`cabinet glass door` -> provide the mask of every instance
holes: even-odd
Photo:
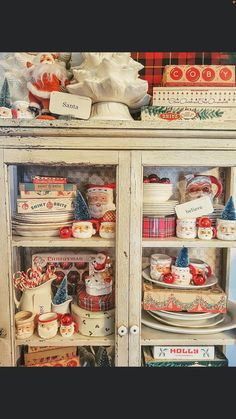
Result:
[[[112,366],[128,366],[128,302],[129,246],[128,236],[130,217],[130,192],[127,186],[130,176],[129,152],[62,150],[25,150],[5,150],[4,161],[1,166],[4,182],[4,191],[7,203],[1,206],[1,218],[8,220],[4,234],[5,244],[1,249],[4,258],[5,276],[9,280],[0,285],[11,289],[9,302],[7,290],[3,290],[6,298],[2,303],[9,315],[0,322],[0,327],[6,327],[4,320],[8,322],[7,327],[10,332],[8,340],[12,348],[12,356],[8,356],[8,364],[21,365],[32,362],[31,352],[42,354],[46,347],[68,353],[74,361],[86,366],[102,366],[108,363]],[[23,324],[29,318],[22,311],[31,311],[36,314],[33,334]],[[53,183],[52,177],[60,178],[60,187],[53,186],[47,187],[48,176]],[[38,271],[34,275],[34,284],[28,270],[31,267]],[[50,350],[44,358],[50,363],[52,354]],[[57,321],[53,323],[55,315],[44,314],[48,312],[57,313]],[[69,316],[61,316],[66,313],[72,314],[74,325]],[[46,271],[49,275],[47,279],[41,277]],[[62,232],[60,237],[59,231],[62,227],[66,227]],[[15,317],[17,313],[17,325],[15,330]],[[12,277],[16,272],[14,284]]]

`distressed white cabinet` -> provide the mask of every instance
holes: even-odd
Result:
[[[236,126],[231,124],[220,127],[204,125],[206,129],[199,130],[197,125],[190,130],[186,130],[183,125],[179,126],[174,122],[159,129],[156,123],[136,121],[132,122],[52,121],[1,121],[0,134],[0,186],[1,196],[0,205],[1,233],[0,252],[2,265],[0,281],[0,365],[15,365],[20,343],[38,346],[53,345],[68,345],[68,342],[59,337],[46,342],[39,339],[36,334],[26,342],[20,342],[15,339],[14,324],[14,305],[12,281],[12,273],[16,270],[25,268],[24,263],[31,251],[37,249],[75,248],[80,249],[106,249],[113,253],[115,262],[116,291],[115,334],[104,338],[89,338],[75,333],[70,344],[77,345],[102,345],[115,347],[116,366],[141,366],[141,345],[166,344],[214,344],[223,346],[236,343],[236,332],[232,331],[209,336],[180,335],[155,331],[141,325],[141,283],[142,261],[158,248],[169,249],[172,253],[184,244],[194,250],[204,248],[205,252],[211,251],[219,253],[221,264],[221,285],[228,291],[230,250],[236,243],[212,240],[208,243],[197,240],[186,243],[175,238],[158,240],[142,239],[142,184],[143,174],[154,171],[177,176],[183,170],[219,170],[223,174],[225,190],[224,200],[232,193],[236,160]],[[25,237],[12,235],[11,226],[11,214],[15,209],[18,180],[24,180],[31,174],[48,170],[50,175],[56,170],[72,178],[74,173],[86,180],[91,179],[112,180],[116,182],[117,233],[115,241],[96,238],[85,240],[38,237]]]

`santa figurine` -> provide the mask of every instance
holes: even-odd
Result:
[[[103,253],[98,253],[95,258],[95,260],[91,263],[93,264],[94,272],[103,272],[108,269],[111,265],[110,261],[110,257],[107,254]]]
[[[26,63],[28,70],[29,80],[27,83],[29,94],[30,109],[37,115],[37,119],[55,119],[55,117],[50,114],[49,109],[50,96],[52,91],[62,91],[63,89],[70,82],[67,78],[67,72],[64,63],[57,60],[59,54],[47,53],[39,54],[38,60],[39,62],[34,61],[34,63],[28,62]]]
[[[113,201],[114,197],[113,196],[113,191],[115,188],[115,183],[108,184],[98,185],[91,184],[87,186],[86,196],[90,212],[92,218],[101,219],[107,211],[112,211],[116,209],[115,205]]]

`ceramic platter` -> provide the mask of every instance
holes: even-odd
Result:
[[[177,327],[198,328],[202,328],[211,327],[223,322],[224,318],[222,314],[219,313],[219,315],[217,318],[203,319],[189,321],[178,319],[164,319],[160,317],[159,316],[159,315],[150,311],[146,311],[158,321],[165,324]]]
[[[192,328],[194,329],[183,327],[173,326],[162,323],[150,316],[146,311],[142,310],[142,316],[141,320],[142,324],[154,329],[179,334],[205,334],[209,335],[210,334],[217,333],[236,328],[236,303],[228,301],[228,310],[227,314],[223,314],[223,321],[217,325],[214,326],[210,326],[206,328]]]
[[[218,279],[214,276],[216,275],[211,275],[210,277],[206,279],[205,283],[202,285],[197,286],[195,285],[188,285],[170,284],[164,283],[163,281],[159,280],[155,280],[150,277],[150,267],[148,267],[144,269],[142,273],[143,278],[156,284],[166,288],[187,289],[194,289],[198,288],[199,289],[208,288],[214,285],[218,282]]]
[[[151,311],[155,314],[158,314],[159,317],[162,317],[166,319],[180,319],[189,321],[196,320],[200,320],[213,318],[219,316],[220,313],[207,313],[203,312],[199,313],[193,312],[172,312],[163,310],[160,310],[156,311]]]

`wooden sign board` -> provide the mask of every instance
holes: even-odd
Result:
[[[59,92],[53,91],[50,96],[50,100],[49,109],[52,113],[60,115],[70,115],[76,118],[81,119],[89,119],[91,111],[92,100],[88,97]]]
[[[200,217],[212,213],[214,210],[210,197],[206,196],[207,197],[202,197],[176,206],[175,209],[177,216],[180,219],[187,219]]]

